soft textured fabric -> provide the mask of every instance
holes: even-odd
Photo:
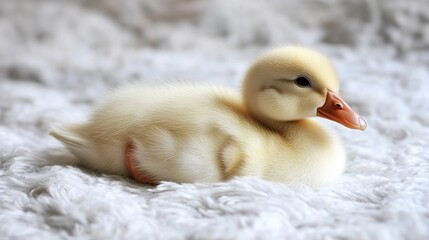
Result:
[[[96,239],[429,239],[429,17],[428,1],[350,1],[332,0],[310,1],[242,1],[144,1],[86,0],[60,1],[0,0],[0,239],[54,239],[61,238]],[[180,184],[165,182],[156,187],[147,186],[122,177],[97,173],[73,166],[75,159],[60,144],[47,134],[51,126],[82,121],[110,89],[128,82],[155,84],[176,81],[193,81],[228,86],[239,91],[240,83],[247,67],[257,55],[269,48],[287,43],[301,44],[315,48],[327,54],[332,60],[342,81],[341,93],[347,102],[368,121],[368,129],[363,132],[347,129],[330,121],[320,120],[340,134],[348,153],[348,160],[345,174],[333,184],[318,191],[303,186],[293,189],[281,184],[250,178],[238,178],[225,183],[209,184]]]

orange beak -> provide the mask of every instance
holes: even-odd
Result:
[[[349,128],[355,129],[366,130],[367,124],[365,120],[351,109],[349,105],[343,100],[341,98],[338,94],[328,90],[325,102],[323,106],[317,109],[317,116],[332,120],[341,124]]]

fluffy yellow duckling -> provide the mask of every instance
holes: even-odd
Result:
[[[254,176],[291,185],[306,184],[314,188],[318,188],[333,181],[343,172],[345,164],[345,153],[339,139],[329,130],[310,118],[317,116],[333,120],[351,128],[365,130],[366,122],[350,108],[339,96],[339,80],[329,60],[323,54],[301,47],[290,46],[273,50],[258,59],[249,69],[244,79],[241,96],[231,90],[209,86],[198,86],[181,84],[165,86],[145,86],[131,85],[118,90],[98,108],[87,123],[66,126],[53,130],[51,134],[66,145],[80,160],[81,165],[104,173],[112,173],[131,177],[144,183],[155,184],[160,181],[191,182],[215,182],[227,180],[235,176]]]

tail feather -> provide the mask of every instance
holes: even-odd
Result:
[[[125,175],[127,174],[126,168],[122,160],[123,158],[123,145],[115,141],[111,142],[105,142],[101,143],[94,140],[88,132],[88,125],[84,124],[76,124],[72,125],[67,125],[55,128],[50,133],[50,135],[62,142],[77,158],[77,165],[104,173],[111,173]]]
[[[79,130],[84,126],[76,124],[75,124],[73,125],[67,125],[55,128],[51,130],[49,134],[58,140],[62,142],[68,147],[81,147],[85,146],[87,142],[85,138],[86,137],[82,135]]]
[[[55,128],[51,130],[50,135],[62,142],[75,156],[79,158],[79,165],[87,165],[91,160],[96,159],[97,155],[92,143],[90,141],[84,130],[85,124],[74,124],[72,125],[67,125]]]

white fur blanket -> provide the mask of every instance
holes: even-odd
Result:
[[[0,239],[50,239],[63,238],[98,239],[429,239],[429,32],[428,3],[424,1],[346,1],[334,0],[312,1],[194,1],[84,0],[62,1],[22,1],[0,0]],[[210,82],[238,89],[242,75],[253,58],[267,48],[287,41],[316,47],[331,57],[342,80],[342,94],[352,107],[368,119],[368,129],[364,132],[349,130],[337,124],[323,121],[342,135],[348,153],[347,172],[335,183],[316,192],[305,186],[291,189],[284,185],[252,178],[238,178],[226,183],[208,184],[179,184],[167,182],[153,188],[116,176],[100,174],[68,165],[75,160],[60,144],[46,134],[52,125],[83,120],[107,90],[129,81],[151,83],[181,79]]]

